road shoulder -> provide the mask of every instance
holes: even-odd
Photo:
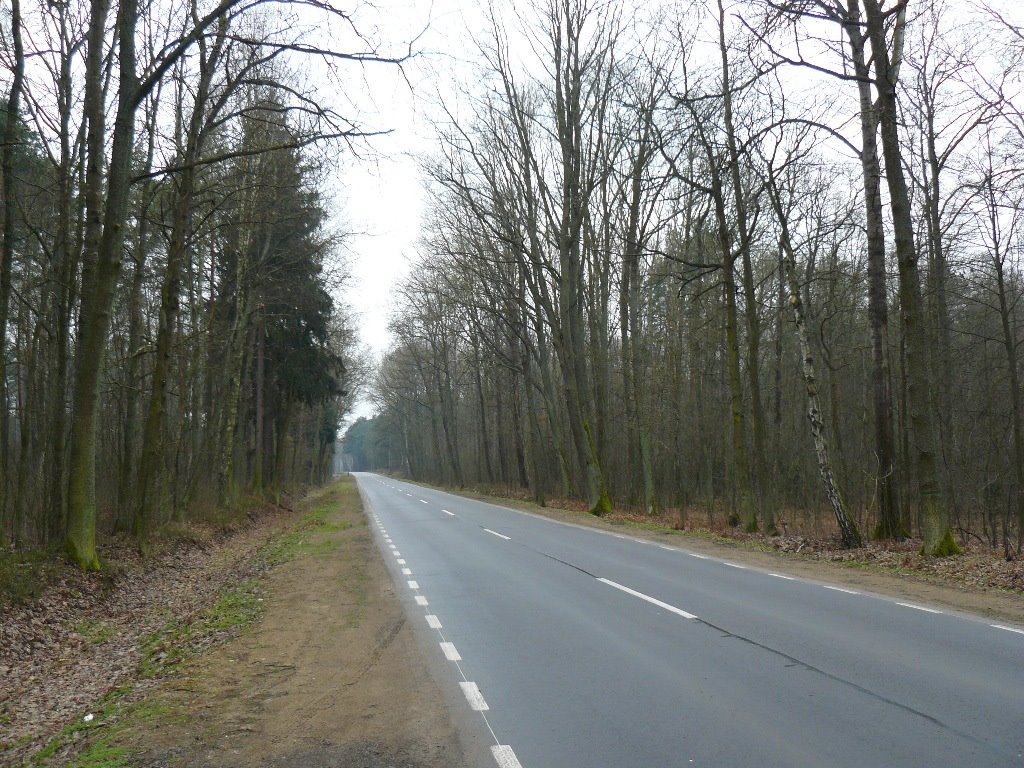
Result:
[[[315,766],[357,766],[361,768],[446,768],[464,763],[440,690],[430,676],[365,519],[354,482],[347,477],[325,495],[326,512],[308,534],[290,544],[293,557],[270,571],[264,583],[265,611],[260,621],[242,636],[205,655],[191,659],[149,696],[147,712],[154,713],[122,730],[121,741],[138,764],[150,766],[264,766],[277,768]]]

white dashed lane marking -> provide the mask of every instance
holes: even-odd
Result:
[[[431,614],[427,614],[425,618],[429,627],[436,630],[441,629],[442,625],[440,621],[436,615]]]
[[[415,598],[416,604],[422,607],[425,607],[429,605],[427,598],[418,594]]]
[[[455,514],[446,509],[442,509],[441,511],[450,516],[455,516]]]
[[[820,585],[827,589],[853,595],[859,595],[860,593],[856,591],[830,585]]]
[[[491,746],[492,753],[499,767],[500,768],[522,768],[521,764],[517,758],[510,745],[498,745]]]
[[[1024,635],[1024,630],[1003,625],[997,624],[991,624],[990,626],[998,629],[1007,631],[1018,634]]]
[[[942,611],[926,607],[908,603],[902,602],[896,602],[896,605],[934,614],[942,614]]]
[[[467,681],[462,681],[459,684],[471,708],[475,711],[488,711],[489,707],[475,682]]]
[[[401,571],[402,575],[406,576],[410,576],[413,574],[412,573],[411,569],[407,568],[402,568]]]
[[[698,619],[696,615],[688,612],[640,592],[602,577],[597,580],[607,585],[652,604],[663,609],[687,619]]]
[[[440,646],[447,660],[452,661],[461,661],[462,657],[458,652],[453,643],[449,642],[441,642]]]
[[[511,540],[511,537],[502,534],[488,528],[484,528],[483,530],[491,534],[504,540]]]
[[[417,581],[413,580],[409,580],[407,581],[408,587],[412,590],[417,590],[419,589],[419,585]]]
[[[795,577],[790,576],[782,574],[774,573],[769,573],[770,576],[781,579],[785,580],[796,581]]]

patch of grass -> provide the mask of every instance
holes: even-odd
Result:
[[[116,714],[122,707],[123,697],[133,689],[130,685],[122,685],[109,690],[97,703],[97,710],[88,721],[83,717],[66,726],[57,734],[39,751],[31,759],[31,766],[47,766],[60,749],[70,743],[88,737],[89,732],[107,724],[111,719],[116,719]],[[126,757],[127,750],[121,750],[121,762],[111,762],[116,758],[112,751],[106,749],[105,762],[81,762],[90,750],[86,750],[70,765],[83,768],[120,768],[129,764],[123,761]]]
[[[324,555],[336,552],[340,542],[319,538],[323,535],[341,532],[353,526],[349,521],[328,519],[336,510],[334,506],[321,504],[305,514],[301,520],[287,533],[277,539],[264,550],[262,557],[268,565],[276,566],[302,555]],[[326,497],[333,500],[338,499],[335,492]]]
[[[153,678],[166,668],[179,662],[185,655],[182,646],[187,639],[188,631],[188,625],[175,620],[167,623],[159,630],[144,637],[141,644],[142,656],[138,668],[141,678]]]
[[[340,542],[333,539],[324,539],[313,542],[308,542],[303,544],[300,551],[303,556],[322,557],[336,553],[340,546]]]
[[[47,552],[42,550],[19,551],[3,550],[0,553],[0,608],[27,603],[38,598],[53,580],[62,565]]]
[[[139,675],[144,678],[151,678],[164,673],[189,656],[192,648],[198,641],[211,635],[241,629],[256,621],[263,611],[258,579],[252,578],[241,582],[222,592],[214,604],[207,609],[193,622],[170,620],[159,630],[144,638],[141,645],[142,658],[139,664]]]
[[[92,645],[102,645],[111,639],[114,633],[113,630],[107,622],[100,620],[90,619],[86,619],[74,624],[71,629]]]
[[[103,738],[91,745],[69,764],[69,768],[127,768],[131,765],[128,747],[111,744],[107,738]]]
[[[259,585],[257,579],[247,579],[222,594],[214,605],[203,618],[198,629],[200,634],[205,634],[209,631],[223,631],[247,626],[256,620],[262,611],[262,599],[260,595]]]
[[[327,522],[326,520],[318,523],[318,532],[323,533],[335,533],[344,531],[349,529],[353,526],[351,522],[342,520],[335,522]]]
[[[78,754],[66,765],[70,768],[127,768],[135,764],[131,758],[131,749],[123,744],[126,733],[141,724],[158,720],[170,720],[174,715],[171,707],[156,695],[134,702],[126,702],[125,697],[134,690],[130,684],[110,690],[100,701],[93,718],[88,722],[81,719],[66,727],[32,758],[31,765],[41,768],[50,764],[61,748],[74,741],[84,740],[86,744]]]

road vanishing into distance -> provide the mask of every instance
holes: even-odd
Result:
[[[1019,627],[749,567],[658,543],[555,521],[372,474],[356,473],[367,511],[409,617],[424,642],[428,660],[448,698],[471,765],[532,768],[605,768],[857,766],[974,767],[1024,765],[1024,631]]]

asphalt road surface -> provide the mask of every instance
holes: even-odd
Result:
[[[369,516],[408,613],[424,641],[473,760],[503,768],[663,768],[674,766],[770,767],[907,766],[965,768],[1024,765],[1024,628],[752,568],[648,541],[567,524],[371,474],[356,473]]]

